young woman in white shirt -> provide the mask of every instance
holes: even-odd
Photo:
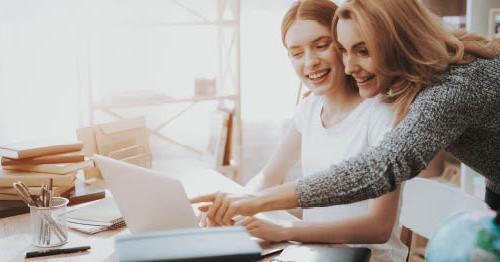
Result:
[[[395,114],[387,105],[379,102],[378,98],[364,99],[360,96],[356,84],[333,78],[336,70],[344,70],[341,60],[333,48],[330,30],[332,19],[337,6],[329,0],[297,1],[285,15],[282,21],[282,41],[288,52],[291,63],[300,79],[312,94],[303,101],[297,109],[291,124],[279,146],[261,172],[248,182],[247,187],[257,191],[283,183],[285,176],[292,166],[300,159],[302,168],[302,175],[306,177],[331,165],[355,156],[376,144],[393,125]],[[291,224],[277,224],[253,217],[242,218],[235,223],[244,226],[253,236],[272,241],[289,241],[355,244],[364,244],[372,250],[372,261],[402,261],[406,259],[407,249],[399,240],[400,228],[397,222],[400,204],[400,188],[378,198],[345,205],[307,209],[303,211],[303,221]],[[228,224],[221,221],[224,207],[209,209],[207,216],[210,220],[218,224]],[[219,194],[213,205],[218,206],[223,198],[224,194]],[[367,62],[365,70],[374,70],[371,64]],[[358,53],[361,57],[364,51],[358,49]],[[217,213],[210,211],[219,209]]]

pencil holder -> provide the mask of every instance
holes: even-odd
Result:
[[[65,198],[59,197],[54,197],[52,200],[52,205],[48,207],[30,206],[30,210],[32,230],[32,245],[39,247],[50,247],[62,245],[68,242],[68,233],[66,222],[66,208],[69,201]]]

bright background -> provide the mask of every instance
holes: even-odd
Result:
[[[193,93],[193,78],[214,75],[216,66],[215,29],[207,26],[169,27],[161,24],[170,21],[183,21],[187,19],[182,10],[174,8],[170,0],[0,0],[0,145],[24,139],[51,136],[74,137],[75,128],[89,124],[88,96],[90,87],[94,96],[146,90],[164,93],[170,96],[185,96]],[[243,156],[244,176],[250,176],[260,169],[279,140],[284,123],[293,113],[299,81],[290,65],[280,37],[280,21],[292,0],[241,0],[240,32],[241,36],[241,97],[243,128]],[[207,107],[201,106],[176,123],[179,128],[165,130],[168,134],[195,146],[207,137]],[[468,5],[467,28],[482,34],[484,20],[489,7],[499,4],[498,0],[470,1]],[[179,0],[177,2],[203,12],[207,17],[215,17],[215,0]],[[139,110],[131,114],[150,113],[148,121],[157,122],[163,117],[174,114],[180,109],[159,107]],[[158,157],[169,157],[171,147],[163,144],[155,149]],[[463,23],[450,18],[452,23]]]

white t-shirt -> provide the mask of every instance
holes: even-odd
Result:
[[[392,129],[395,114],[388,105],[380,103],[377,98],[366,99],[357,106],[345,119],[329,128],[323,128],[320,116],[324,101],[324,97],[313,96],[307,98],[297,109],[293,121],[294,126],[301,135],[301,159],[302,173],[304,177],[311,175],[328,167],[366,151],[370,147],[376,145],[387,131]],[[304,221],[331,222],[347,218],[360,216],[368,211],[369,200],[349,204],[315,208],[304,210],[303,217]],[[383,244],[355,245],[369,247],[372,251],[371,261],[406,261],[407,247],[399,240],[400,226],[396,223],[389,241]],[[399,216],[396,221],[399,221]]]

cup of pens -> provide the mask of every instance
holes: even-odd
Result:
[[[30,211],[32,230],[32,245],[39,247],[51,247],[63,245],[68,242],[68,232],[66,224],[66,208],[69,201],[65,198],[61,197],[52,197],[52,193],[51,186],[42,186],[40,195],[35,195],[31,194],[28,188],[21,182],[17,182],[13,184],[18,194],[29,207]]]
[[[60,197],[54,197],[51,204],[46,206],[29,206],[30,210],[32,229],[32,242],[34,246],[43,247],[50,247],[62,245],[68,242],[67,229],[65,219],[66,207],[68,203],[68,199]]]

